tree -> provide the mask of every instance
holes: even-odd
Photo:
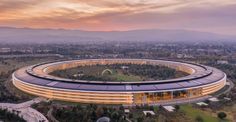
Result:
[[[158,108],[159,112],[161,110],[163,110],[163,109],[162,105],[159,105]]]
[[[195,119],[196,122],[204,122],[203,118],[201,116],[197,116]]]
[[[103,108],[99,107],[96,109],[96,115],[97,117],[101,117],[103,113],[104,113]]]
[[[175,105],[175,109],[177,112],[180,108],[180,106],[179,105]]]
[[[132,119],[133,118],[133,114],[131,113],[129,113],[129,118]]]
[[[141,109],[141,107],[137,105],[134,107],[137,109]]]
[[[122,105],[121,107],[120,105],[119,110],[124,111],[124,107]]]
[[[152,115],[152,114],[148,112],[147,114],[146,112],[146,117],[151,117]]]
[[[113,112],[111,115],[111,119],[114,120],[118,120],[119,118],[119,114],[117,112]]]
[[[154,111],[154,106],[150,106],[150,110],[153,111]]]
[[[223,112],[220,112],[217,114],[218,118],[223,119],[225,119],[227,116],[227,114]]]
[[[96,115],[98,114],[94,111],[92,111],[91,118],[91,120],[95,121],[97,118],[97,117],[101,117]]]
[[[137,119],[137,122],[143,122],[144,119],[143,116],[139,116]]]

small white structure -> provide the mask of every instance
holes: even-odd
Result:
[[[169,112],[172,112],[176,109],[172,106],[163,106],[164,109]]]
[[[110,118],[106,117],[102,117],[100,118],[95,122],[110,122]]]
[[[125,114],[126,113],[130,113],[130,110],[128,109],[124,109]]]
[[[143,111],[143,112],[146,117],[147,113],[151,113],[149,114],[154,115],[156,114],[152,111]]]
[[[177,54],[177,58],[183,58],[185,56],[182,54]]]
[[[218,98],[214,97],[207,99],[212,102],[218,102],[220,100]]]
[[[230,86],[231,85],[230,82],[226,82],[226,85]]]
[[[196,105],[203,106],[208,106],[208,104],[204,102],[199,102],[195,104],[198,104]]]
[[[225,100],[230,101],[231,99],[232,98],[224,97]]]
[[[73,77],[80,77],[85,75],[82,73],[78,73],[80,74],[74,74]]]
[[[128,66],[121,66],[121,69],[125,70],[129,68]]]

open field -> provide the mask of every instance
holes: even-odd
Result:
[[[202,118],[204,122],[217,122],[219,121],[224,122],[228,122],[230,121],[226,119],[224,120],[219,120],[219,118],[217,118],[217,114],[211,111],[203,110],[202,110],[198,108],[193,108],[193,106],[191,105],[181,105],[180,110],[184,112],[184,114],[185,112],[187,116],[194,121],[194,119],[195,121],[197,117],[201,117]]]

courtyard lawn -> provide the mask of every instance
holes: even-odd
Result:
[[[119,73],[115,73],[110,76],[108,77],[111,77],[115,79],[117,79],[117,81],[142,81],[142,80],[139,76],[131,75],[126,75]]]
[[[113,64],[109,65],[102,65],[80,66],[61,70],[57,70],[53,72],[50,73],[50,75],[54,75],[54,76],[72,79],[82,80],[99,81],[115,81],[122,82],[129,81],[127,82],[136,81],[144,81],[162,79],[166,79],[184,76],[188,75],[187,74],[183,72],[177,71],[174,69],[162,66],[143,65],[131,64]],[[126,65],[130,67],[128,69],[124,69],[120,68],[124,65]]]

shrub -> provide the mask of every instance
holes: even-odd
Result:
[[[195,119],[196,122],[204,122],[203,118],[201,116],[197,116]]]
[[[220,112],[217,114],[218,118],[223,119],[227,117],[227,114],[223,112]]]
[[[180,108],[180,106],[178,105],[176,105],[174,106],[176,111],[178,111]]]

